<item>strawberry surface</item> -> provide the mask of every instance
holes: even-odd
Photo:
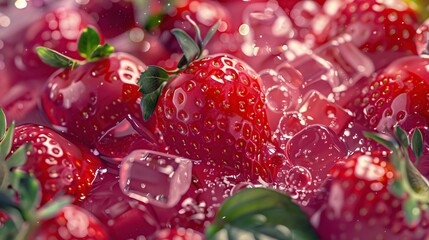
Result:
[[[327,185],[329,195],[326,201],[320,208],[318,213],[313,216],[313,222],[318,232],[321,239],[340,239],[343,237],[353,237],[361,239],[427,239],[427,232],[428,220],[425,215],[420,219],[408,225],[405,219],[405,211],[402,204],[406,200],[406,196],[399,197],[391,193],[389,188],[392,187],[393,181],[398,173],[392,165],[385,152],[361,152],[348,157],[344,164],[339,166],[333,171],[331,180]]]
[[[130,118],[141,119],[140,108],[138,103],[141,96],[136,85],[139,75],[146,67],[142,62],[129,54],[117,53],[98,61],[85,64],[74,69],[69,68],[55,72],[50,78],[41,99],[41,106],[48,120],[59,130],[65,132],[74,136],[86,144],[90,145],[102,137],[102,135],[121,121],[128,117]]]
[[[107,231],[103,225],[92,215],[80,207],[73,205],[69,205],[64,207],[63,207],[57,215],[40,223],[37,229],[31,234],[31,238],[36,239],[59,239],[57,240],[66,239],[81,239],[92,240],[111,239]]]
[[[424,126],[427,125],[429,115],[426,109],[428,108],[427,93],[429,90],[429,86],[428,82],[429,76],[427,69],[429,65],[429,60],[423,56],[411,56],[398,59],[393,62],[383,70],[371,84],[368,91],[353,101],[352,109],[357,109],[356,114],[356,119],[365,125],[377,130],[382,131],[386,129],[390,129],[397,124],[406,124],[408,130],[412,127]]]
[[[27,163],[21,167],[24,171],[31,172],[37,178],[41,185],[42,193],[42,205],[54,198],[64,193],[73,196],[76,202],[84,199],[89,192],[98,170],[102,167],[100,159],[93,155],[88,148],[74,144],[50,128],[44,126],[29,124],[16,126],[12,150],[14,151],[23,144],[30,143],[32,147],[27,154]]]
[[[266,175],[266,166],[258,161],[258,156],[263,145],[270,141],[271,134],[268,126],[264,96],[261,91],[260,78],[250,67],[229,56],[220,55],[206,57],[193,62],[182,72],[168,82],[160,97],[155,111],[158,121],[157,125],[164,137],[166,143],[172,152],[193,159],[201,159],[229,169],[234,169],[248,178],[253,178],[258,175]]]

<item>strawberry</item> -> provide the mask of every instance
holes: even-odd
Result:
[[[74,205],[68,205],[63,207],[57,215],[42,222],[32,234],[31,237],[35,239],[83,239],[88,240],[111,239],[107,231],[103,225],[93,216],[90,213],[79,207]]]
[[[147,67],[142,62],[129,54],[121,53],[112,53],[113,47],[107,44],[100,46],[100,39],[94,29],[88,28],[83,32],[78,44],[80,54],[86,58],[85,62],[74,60],[49,49],[40,47],[37,49],[40,57],[48,64],[64,68],[54,73],[50,78],[41,99],[41,106],[47,118],[56,129],[74,136],[80,141],[89,146],[93,146],[107,131],[126,119],[133,122],[141,120],[141,114],[139,103],[141,96],[138,90],[137,81],[140,74]],[[150,125],[149,121],[146,126]]]
[[[103,0],[90,0],[86,1],[77,1],[78,7],[83,10],[97,20],[97,23],[106,38],[112,38],[117,36],[136,26],[136,20],[134,14],[134,5],[132,1],[126,0],[111,0],[107,1]]]
[[[208,56],[201,58],[202,49],[215,31],[217,25],[210,31],[205,40],[201,40],[198,27],[194,24],[197,34],[196,38],[199,43],[195,43],[190,36],[180,29],[176,29],[171,32],[177,36],[180,44],[185,51],[176,71],[168,71],[156,66],[149,66],[147,70],[142,73],[139,83],[143,97],[141,102],[145,120],[154,113],[158,120],[157,125],[170,151],[174,154],[192,159],[200,159],[228,169],[233,172],[243,174],[244,178],[255,179],[259,175],[268,178],[267,168],[271,167],[267,162],[259,161],[261,148],[271,140],[271,132],[268,125],[264,94],[261,90],[261,79],[247,64],[231,56],[221,54]]]
[[[354,0],[340,1],[332,0],[326,2],[324,6],[324,13],[316,17],[320,20],[314,20],[313,29],[313,33],[318,44],[326,42],[326,41],[342,34],[350,34],[355,44],[373,60],[376,65],[377,70],[388,64],[393,57],[397,58],[412,53],[416,54],[416,47],[414,39],[418,25],[418,21],[416,11],[407,4],[401,0],[387,1],[367,0]]]
[[[150,237],[150,239],[157,240],[172,240],[170,239],[179,240],[185,240],[189,239],[196,240],[203,240],[204,238],[203,234],[198,232],[191,229],[181,228],[167,228],[156,232],[157,233]]]
[[[99,169],[102,167],[100,159],[93,155],[88,148],[74,144],[53,130],[45,126],[30,124],[25,124],[16,127],[12,147],[12,151],[17,150],[19,146],[29,143],[33,146],[27,153],[27,162],[19,168],[33,174],[38,180],[42,186],[42,205],[54,198],[59,194],[65,193],[74,197],[76,202],[84,199],[91,189],[92,183]]]
[[[429,235],[428,227],[429,223],[427,212],[427,196],[429,188],[427,182],[412,164],[408,157],[406,146],[410,145],[417,158],[421,155],[422,136],[418,130],[411,138],[411,144],[405,132],[397,126],[395,130],[395,137],[385,134],[373,134],[366,133],[367,136],[381,143],[390,149],[391,153],[375,151],[356,153],[346,158],[343,164],[338,165],[333,171],[331,180],[326,186],[328,196],[326,201],[313,216],[312,222],[317,230],[321,239],[357,238],[362,239],[426,239]]]
[[[189,35],[194,34],[193,28],[187,19],[187,16],[195,20],[198,25],[203,36],[207,34],[212,26],[217,22],[220,21],[220,25],[217,30],[220,34],[225,33],[232,33],[232,27],[230,14],[228,10],[218,3],[214,1],[190,0],[186,0],[172,8],[167,10],[160,23],[156,31],[160,31],[160,41],[173,53],[180,52],[181,49],[175,40],[174,35],[169,31],[173,28],[180,28],[185,30]],[[212,43],[218,42],[218,39],[213,39]]]
[[[45,189],[40,189],[41,184],[34,176],[32,171],[28,173],[22,170],[33,162],[34,150],[38,150],[39,156],[44,151],[54,155],[62,154],[62,149],[55,148],[56,140],[52,139],[48,142],[48,136],[53,136],[46,131],[39,135],[42,142],[34,142],[30,143],[22,141],[23,145],[17,146],[18,142],[13,139],[14,134],[21,134],[13,121],[6,131],[6,121],[4,113],[0,108],[0,168],[2,173],[0,180],[0,235],[2,239],[108,239],[107,233],[103,226],[90,214],[77,206],[69,205],[71,198],[63,196],[47,202],[43,200],[47,196],[40,196],[46,193]],[[51,164],[58,159],[56,156],[44,156],[43,161]],[[22,138],[32,137],[38,133],[33,132],[29,132],[27,136],[23,133]],[[39,169],[35,168],[34,170],[45,172],[43,168]],[[45,148],[39,147],[45,143]],[[56,174],[51,171],[50,174]],[[60,163],[64,164],[65,160]],[[7,160],[4,159],[8,156]]]
[[[408,124],[407,131],[413,127],[424,126],[429,122],[429,113],[426,111],[429,107],[427,99],[427,93],[429,90],[429,72],[426,70],[429,66],[429,59],[423,56],[413,56],[401,58],[393,62],[382,71],[370,85],[369,89],[351,103],[349,108],[355,110],[356,114],[356,121],[369,128],[381,131],[388,129],[392,129],[393,126],[399,124]]]
[[[41,18],[29,25],[18,42],[14,42],[15,50],[13,54],[15,66],[11,66],[17,71],[13,72],[18,75],[18,79],[37,78],[45,81],[48,76],[56,70],[56,69],[46,65],[38,58],[36,51],[36,47],[41,46],[48,47],[63,54],[68,54],[74,58],[82,59],[80,55],[76,52],[79,37],[83,29],[90,25],[97,29],[98,27],[92,18],[86,13],[75,8],[66,8],[60,7],[45,13]]]

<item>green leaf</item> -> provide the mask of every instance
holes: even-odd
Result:
[[[377,133],[363,132],[364,136],[368,138],[372,139],[377,142],[383,145],[389,149],[393,151],[397,150],[399,146],[398,142],[391,136],[386,134]]]
[[[68,67],[79,65],[77,61],[66,56],[54,50],[44,47],[38,47],[37,46],[36,51],[40,59],[45,63],[51,66],[58,68],[70,68]]]
[[[409,142],[407,134],[401,127],[397,126],[395,126],[394,129],[395,136],[396,136],[402,145],[406,148],[409,146]]]
[[[139,91],[143,94],[147,94],[151,93],[155,91],[160,87],[163,82],[168,81],[170,77],[166,71],[166,70],[160,67],[156,66],[148,66],[148,68],[143,72],[142,72],[140,77],[138,81],[139,89]]]
[[[189,63],[196,59],[199,55],[201,50],[192,38],[184,31],[180,29],[175,29],[171,30],[171,32],[176,38],[178,41],[181,48],[182,49],[187,61],[187,63]]]
[[[159,87],[158,89],[150,93],[146,94],[142,96],[141,104],[141,108],[143,115],[144,120],[148,120],[153,113],[156,107],[158,100],[158,99],[161,94],[163,88],[167,82],[163,82]]]
[[[5,134],[4,137],[0,143],[0,160],[4,160],[11,150],[13,139],[13,135],[15,124],[16,123],[12,122]]]
[[[407,223],[411,225],[415,223],[420,219],[421,215],[421,211],[416,200],[410,197],[408,197],[406,201],[403,203],[403,207],[405,215],[405,220],[406,218]]]
[[[1,240],[12,239],[16,239],[15,237],[17,236],[18,232],[18,227],[17,227],[15,222],[11,219],[8,219],[8,220],[4,222],[2,227],[0,229],[0,238]]]
[[[101,58],[107,57],[114,52],[114,47],[108,44],[105,44],[101,46],[100,45],[96,47],[92,53],[90,55],[88,59],[90,61],[95,61]]]
[[[6,131],[7,127],[7,123],[6,116],[2,108],[0,108],[0,139],[2,139]]]
[[[88,27],[83,30],[81,35],[78,41],[78,50],[81,56],[85,58],[89,58],[93,52],[100,44],[100,37],[98,33],[94,28]]]
[[[35,218],[42,220],[51,218],[55,216],[60,212],[63,207],[72,203],[72,198],[69,196],[64,196],[50,202],[46,204],[41,208],[37,211],[37,217]]]
[[[185,55],[183,55],[180,60],[179,59],[178,66],[176,66],[180,69],[184,67],[186,67],[186,66],[188,63]]]
[[[404,196],[405,192],[405,191],[404,187],[400,181],[392,181],[394,182],[390,185],[390,189],[389,190],[395,195],[399,197],[400,197]]]
[[[411,148],[416,158],[416,162],[423,154],[423,137],[421,132],[419,128],[416,128],[413,133],[411,143]]]
[[[17,204],[13,201],[12,200],[9,196],[2,192],[0,192],[0,209],[5,209],[9,208],[20,209],[18,204]]]
[[[9,169],[16,167],[23,166],[26,161],[27,155],[26,155],[28,150],[30,146],[30,144],[25,144],[21,146],[7,159],[6,163]]]
[[[203,48],[207,45],[210,40],[216,32],[218,29],[220,25],[221,21],[220,20],[212,27],[211,27],[209,31],[205,37],[203,42],[202,44]]]
[[[207,228],[206,233],[207,239],[216,239],[220,238],[235,239],[235,237],[244,235],[246,239],[257,239],[262,238],[283,239],[287,240],[292,239],[319,239],[311,225],[307,216],[288,196],[273,190],[262,188],[254,188],[252,189],[244,189],[231,197],[225,201],[219,210],[213,223]]]
[[[195,21],[192,20],[188,14],[186,17],[187,19],[191,24],[194,28],[196,35],[195,33],[196,41],[196,42],[201,53],[201,49],[203,49],[203,41],[202,41],[200,28],[198,26],[195,22]]]
[[[20,205],[24,212],[32,212],[38,205],[40,201],[40,185],[37,179],[29,174],[25,173],[19,176],[19,187],[18,185],[20,196]]]

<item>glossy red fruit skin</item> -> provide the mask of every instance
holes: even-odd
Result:
[[[382,71],[370,85],[369,90],[353,101],[350,108],[356,111],[356,121],[372,129],[382,131],[386,129],[391,129],[395,124],[407,125],[407,129],[420,126],[425,126],[429,120],[429,111],[428,113],[429,103],[427,97],[429,90],[429,73],[427,70],[429,66],[429,59],[417,56],[409,56],[397,60],[393,62]]]
[[[418,25],[418,19],[415,11],[403,1],[350,0],[344,1],[332,1],[332,4],[325,3],[325,10],[329,20],[328,26],[324,31],[320,31],[321,26],[314,24],[314,32],[316,43],[321,44],[333,38],[342,34],[347,33],[351,35],[354,43],[374,61],[377,70],[387,65],[392,59],[416,53],[416,47],[414,39]],[[333,9],[336,9],[331,6],[338,4],[338,10],[333,13],[327,13]]]
[[[203,240],[205,236],[201,233],[193,230],[194,229],[188,228],[190,229],[184,228],[166,228],[157,232],[152,236],[148,239],[155,240]]]
[[[87,1],[80,1],[83,3],[78,2],[79,8],[83,10],[89,14],[92,18],[96,20],[102,32],[106,38],[112,38],[117,36],[123,33],[132,28],[137,26],[134,10],[134,5],[132,1],[124,0],[91,0]]]
[[[37,229],[31,234],[31,239],[51,239],[64,240],[68,239],[103,240],[111,239],[107,231],[105,226],[100,223],[95,217],[85,210],[75,205],[68,205],[63,207],[57,216],[41,222]]]
[[[403,205],[404,198],[397,197],[391,193],[389,189],[396,175],[396,173],[386,154],[381,152],[360,152],[350,156],[332,172],[332,177],[326,187],[328,195],[325,202],[313,216],[312,222],[318,232],[320,239],[340,239],[344,237],[348,239],[353,237],[361,239],[424,239],[427,235],[428,221],[427,216],[422,215],[422,219],[418,223],[411,226],[407,225],[404,218]]]
[[[146,69],[146,65],[136,58],[128,54],[122,53],[114,53],[108,57],[95,62],[86,63],[74,69],[65,69],[59,70],[52,75],[49,80],[41,99],[41,106],[47,118],[54,127],[58,130],[74,136],[80,141],[89,146],[93,145],[97,141],[110,129],[126,118],[136,119],[143,123],[140,105],[141,94],[138,90],[137,82],[140,76],[140,73]],[[150,126],[151,121],[148,121],[146,126]]]
[[[89,26],[99,29],[94,20],[86,13],[76,8],[66,8],[60,7],[46,13],[41,18],[30,25],[25,31],[22,36],[15,45],[14,64],[15,69],[14,74],[18,75],[17,79],[25,80],[29,78],[39,78],[44,82],[56,69],[42,62],[36,52],[35,48],[39,46],[47,47],[75,59],[82,59],[77,50],[77,42],[83,29]],[[105,42],[102,37],[101,42]]]
[[[160,31],[160,41],[173,53],[181,52],[181,49],[175,37],[170,31],[175,28],[183,29],[191,36],[195,36],[195,32],[194,28],[185,16],[189,16],[194,21],[195,21],[200,29],[202,38],[206,36],[212,26],[216,24],[220,19],[220,24],[216,34],[213,37],[206,47],[209,49],[218,41],[219,36],[223,33],[231,33],[232,31],[231,15],[229,11],[220,4],[214,1],[208,0],[186,0],[180,2],[177,6],[170,11],[162,18],[161,22],[156,31]]]
[[[192,159],[208,161],[241,174],[246,178],[264,175],[264,171],[267,167],[262,162],[258,163],[258,156],[262,147],[271,140],[271,132],[268,123],[264,95],[261,89],[261,80],[251,68],[239,60],[227,55],[212,55],[192,62],[189,66],[166,84],[158,101],[155,112],[158,122],[157,126],[164,137],[166,144],[174,154]]]
[[[63,137],[53,130],[47,127],[33,124],[24,124],[15,128],[12,152],[25,143],[31,143],[31,148],[27,155],[27,161],[21,168],[26,171],[34,174],[41,184],[42,194],[42,198],[41,205],[56,197],[57,195],[66,194],[74,197],[76,202],[85,198],[92,186],[92,182],[95,178],[97,172],[102,166],[100,159],[94,156],[87,147],[80,146],[75,144]]]

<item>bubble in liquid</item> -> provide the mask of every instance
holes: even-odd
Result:
[[[305,189],[311,185],[312,183],[312,176],[310,172],[307,168],[300,166],[295,166],[288,170],[285,178],[285,182],[292,188],[301,190]]]

